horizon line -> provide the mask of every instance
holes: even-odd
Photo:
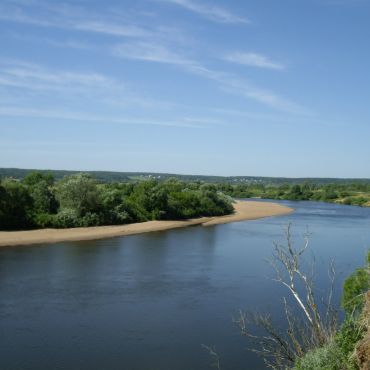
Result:
[[[83,170],[61,169],[30,168],[10,167],[0,167],[0,171],[3,170],[13,170],[36,171],[49,171],[51,172],[55,171],[66,172],[87,173],[102,172],[109,173],[124,174],[135,173],[147,175],[166,175],[200,177],[209,177],[232,178],[256,178],[289,179],[302,179],[306,180],[311,179],[322,179],[345,180],[363,180],[370,181],[370,178],[366,177],[330,177],[308,176],[300,176],[296,177],[292,176],[285,176],[249,175],[221,175],[199,174],[180,173],[166,172],[144,171],[129,171],[107,170]]]

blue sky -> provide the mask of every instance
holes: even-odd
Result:
[[[0,0],[0,167],[163,172],[195,174],[307,177],[370,177],[370,66],[370,1],[366,0],[174,0],[94,1]]]

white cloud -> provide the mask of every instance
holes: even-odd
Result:
[[[68,6],[63,6],[63,4],[45,4],[38,2],[28,4],[20,2],[18,6],[9,6],[6,2],[0,5],[0,20],[28,24],[43,27],[49,27],[103,34],[122,37],[149,37],[157,32],[143,27],[138,26],[127,20],[115,20],[108,16],[92,14],[85,9],[81,9],[77,7]]]
[[[216,82],[224,90],[233,94],[257,101],[263,104],[276,109],[292,113],[303,112],[304,109],[298,105],[270,91],[253,86],[251,83],[242,80],[233,74],[230,74],[210,69],[206,67],[197,61],[185,58],[181,54],[171,50],[163,45],[153,44],[142,42],[136,43],[127,43],[116,46],[112,51],[115,56],[127,59],[140,60],[144,61],[171,64],[176,66],[187,72]]]
[[[255,53],[235,52],[230,54],[223,57],[224,60],[235,63],[247,66],[255,67],[260,68],[277,70],[281,70],[285,69],[285,66],[279,63],[272,61],[267,57],[263,55]]]
[[[166,46],[156,43],[152,43],[144,41],[137,42],[125,43],[117,45],[113,49],[113,53],[114,55],[122,58],[154,62],[162,63],[183,65],[188,64],[192,64],[193,62],[183,57],[179,54],[170,50]]]
[[[21,117],[47,119],[56,119],[69,121],[90,122],[109,124],[140,125],[150,125],[174,127],[195,128],[203,128],[212,123],[220,123],[220,121],[215,122],[214,120],[205,118],[181,118],[176,117],[172,119],[155,120],[151,118],[138,118],[134,117],[128,118],[121,118],[106,116],[102,117],[102,116],[93,115],[82,112],[59,110],[42,109],[14,106],[0,106],[0,116],[15,117]]]
[[[135,37],[145,37],[151,35],[151,32],[143,28],[137,26],[131,25],[120,25],[108,23],[104,21],[93,21],[85,20],[87,21],[77,22],[70,25],[76,30],[88,31],[89,32],[100,33],[114,36]]]
[[[257,101],[273,108],[286,111],[297,110],[298,106],[272,92],[253,86],[250,82],[241,80],[237,76],[208,68],[196,59],[187,57],[188,53],[181,53],[178,46],[162,35],[172,33],[162,27],[151,28],[138,26],[132,22],[117,22],[117,17],[112,17],[111,22],[106,12],[100,15],[94,14],[80,7],[67,5],[62,3],[45,3],[38,1],[25,2],[20,0],[13,2],[19,6],[4,6],[11,3],[5,1],[0,7],[0,18],[48,27],[58,27],[75,30],[129,37],[130,40],[109,48],[111,55],[126,59],[168,64],[173,65],[189,73],[215,82],[222,89],[233,94]],[[100,96],[102,101],[112,101],[135,100],[139,102],[141,97],[133,99],[127,89],[115,80],[97,73],[81,73],[50,70],[36,66],[24,65],[15,65],[4,68],[0,65],[0,86],[24,87],[31,90],[48,91],[56,91],[61,93],[82,94],[91,100],[92,95],[97,101]],[[246,19],[236,16],[221,8],[192,0],[160,0],[176,4],[214,20],[227,23],[247,23]],[[283,66],[257,54],[245,54],[241,55],[234,55],[232,59],[236,62],[237,57],[245,63],[263,68],[281,69]],[[74,43],[69,45],[74,48],[85,47],[85,44]],[[176,47],[168,47],[169,42]],[[34,10],[42,9],[39,13]]]
[[[232,13],[227,10],[217,6],[199,2],[201,1],[187,0],[160,0],[170,3],[175,4],[200,15],[213,21],[221,23],[238,23],[245,24],[250,23],[247,18],[238,16]]]
[[[101,74],[93,72],[80,72],[57,70],[50,69],[43,66],[16,60],[0,60],[0,86],[16,87],[30,90],[53,91],[62,93],[67,92],[77,94],[84,93],[89,96],[95,91],[122,91],[124,87],[113,79]]]
[[[33,99],[45,101],[45,99],[58,102],[58,104],[64,104],[61,102],[73,102],[83,97],[83,104],[95,107],[104,107],[110,110],[120,110],[132,107],[145,109],[170,110],[174,108],[174,104],[164,100],[152,98],[135,91],[133,87],[128,85],[124,82],[103,74],[94,72],[85,72],[62,70],[47,68],[41,65],[29,63],[20,60],[8,59],[4,58],[0,60],[0,97],[5,96],[8,102],[26,102]],[[4,103],[4,98],[0,99]]]

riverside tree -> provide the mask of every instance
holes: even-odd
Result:
[[[100,183],[90,175],[81,173],[72,175],[55,182],[52,176],[39,173],[31,173],[22,181],[8,179],[3,181],[0,186],[0,230],[21,229],[35,227],[55,227],[59,228],[104,225],[113,225],[154,220],[184,219],[192,217],[228,215],[233,212],[233,208],[231,198],[226,196],[214,185],[210,186],[198,182],[192,183],[171,179],[160,182],[153,179],[121,183]]]

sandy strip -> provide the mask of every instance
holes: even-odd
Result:
[[[266,217],[286,214],[291,213],[293,209],[274,203],[266,202],[244,201],[238,201],[234,203],[235,214],[217,217],[206,217],[181,221],[150,221],[146,222],[115,226],[105,226],[78,228],[60,229],[42,229],[27,231],[10,231],[0,232],[0,247],[7,246],[26,245],[44,243],[53,243],[67,241],[92,240],[130,235],[156,231],[160,231],[197,225],[208,226],[246,220],[251,220]]]

